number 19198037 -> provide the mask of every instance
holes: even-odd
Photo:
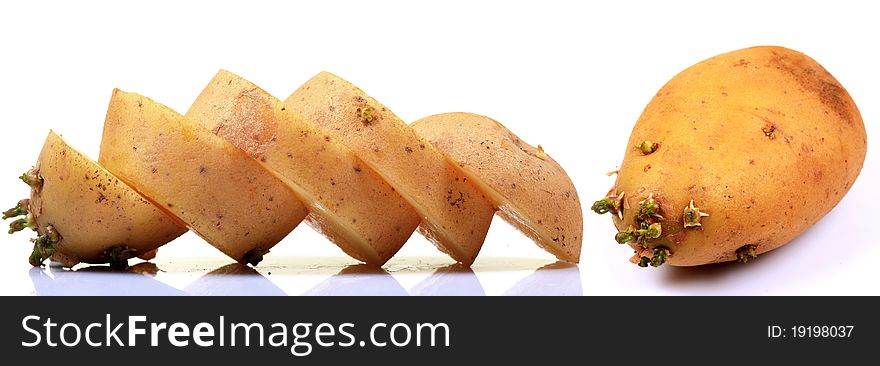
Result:
[[[821,326],[817,325],[811,326],[806,326],[801,325],[797,326],[793,326],[790,328],[793,337],[802,338],[847,338],[851,337],[854,327],[853,325],[845,326],[827,326],[825,325]]]

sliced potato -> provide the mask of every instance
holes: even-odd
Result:
[[[52,245],[54,251],[52,258],[69,267],[81,262],[90,263],[105,263],[111,261],[109,250],[115,247],[127,247],[128,256],[150,257],[158,247],[185,233],[186,228],[176,222],[130,187],[80,152],[70,146],[57,134],[49,132],[37,162],[31,173],[39,176],[42,183],[32,189],[29,205],[30,217],[35,220],[39,236],[48,235],[47,230],[54,230],[61,238]]]
[[[179,219],[204,239],[235,260],[255,264],[305,217],[307,210],[285,184],[238,148],[199,125],[184,118],[169,108],[140,95],[114,90],[104,127],[99,163]]]
[[[198,97],[185,116],[190,120],[200,124],[245,151],[288,184],[311,211],[307,219],[308,223],[353,257],[372,265],[382,265],[399,250],[419,224],[420,217],[405,200],[375,172],[365,164],[349,149],[297,113],[285,108],[280,101],[252,83],[228,71],[221,70]]]
[[[495,210],[485,195],[469,182],[467,178],[447,161],[443,154],[377,101],[350,83],[330,73],[322,72],[297,89],[285,102],[288,107],[298,112],[327,131],[353,151],[403,196],[422,217],[422,224],[418,230],[438,247],[456,260],[465,264],[471,264],[477,255],[485,238]]]
[[[582,211],[575,187],[562,167],[541,149],[537,149],[519,138],[498,122],[487,117],[469,113],[446,113],[426,117],[410,125],[417,133],[429,141],[460,167],[469,180],[487,194],[499,211],[499,215],[535,241],[538,245],[562,260],[575,263],[579,262],[582,239]]]

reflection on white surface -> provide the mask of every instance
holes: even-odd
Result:
[[[163,296],[186,295],[186,293],[153,278],[155,266],[150,263],[142,263],[123,271],[115,271],[106,266],[96,266],[86,267],[75,271],[63,269],[59,267],[49,266],[45,269],[37,268],[32,268],[29,273],[37,295],[42,296],[69,296],[74,295],[97,296],[132,296],[145,294]],[[144,272],[139,270],[147,268]]]
[[[415,286],[411,289],[411,294],[415,296],[484,296],[485,294],[481,284],[472,269],[466,266],[457,263],[448,266],[439,268],[426,279]]]
[[[549,264],[545,261],[504,258],[483,261],[472,268],[439,260],[414,258],[397,260],[382,268],[318,258],[296,259],[283,259],[253,268],[245,265],[224,263],[212,264],[197,260],[156,264],[148,262],[139,263],[123,271],[114,271],[106,266],[78,266],[74,271],[53,266],[31,269],[29,273],[36,295],[195,295],[224,296],[228,295],[273,296],[298,295],[315,296],[484,296],[491,290],[499,290],[490,293],[512,296],[523,295],[569,296],[583,294],[579,270],[576,265],[559,262]]]
[[[184,287],[184,291],[192,295],[217,296],[233,296],[245,294],[252,296],[286,296],[287,294],[277,286],[253,268],[239,263],[233,263],[214,270],[202,276],[188,286]]]
[[[579,270],[578,266],[563,262],[557,262],[537,269],[533,274],[521,280],[503,294],[507,296],[582,296],[583,293]]]
[[[388,273],[382,269],[362,264],[349,266],[344,268],[337,274],[333,275],[314,287],[304,293],[305,296],[407,296],[408,294],[404,288]]]

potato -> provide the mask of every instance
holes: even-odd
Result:
[[[396,253],[419,225],[420,217],[405,200],[375,172],[365,164],[349,149],[297,113],[284,107],[277,99],[248,81],[227,71],[221,70],[199,96],[186,115],[189,120],[199,123],[216,134],[242,149],[255,158],[292,188],[299,198],[309,209],[308,223],[354,258],[376,266],[382,265]]]
[[[579,262],[582,239],[582,211],[575,188],[562,167],[540,148],[536,148],[526,143],[498,122],[487,117],[469,113],[445,113],[422,118],[409,126],[459,166],[469,180],[488,196],[499,211],[499,215],[533,240],[542,248],[564,261],[575,263]]]
[[[307,210],[286,185],[238,148],[199,125],[184,118],[172,110],[140,95],[114,90],[106,117],[99,161],[106,169],[131,185],[169,213],[178,218],[197,234],[235,260],[255,264],[306,216]]]
[[[735,260],[745,262],[760,254],[784,245],[815,223],[835,206],[851,187],[862,167],[866,151],[866,134],[860,113],[850,96],[837,80],[815,61],[802,53],[779,47],[754,47],[716,56],[686,69],[664,85],[647,106],[633,129],[616,182],[607,197],[592,206],[598,212],[611,212],[619,233],[615,240],[629,243],[636,253],[632,260],[643,266],[667,263],[676,266],[691,266]]]
[[[32,220],[40,237],[37,241],[31,263],[38,266],[48,255],[69,268],[80,262],[91,263],[104,263],[125,260],[133,256],[150,257],[158,247],[183,234],[186,230],[131,188],[86,156],[70,146],[57,134],[49,132],[34,169],[26,174],[25,180],[30,176],[33,183],[28,208],[28,220]]]
[[[495,210],[490,201],[432,145],[381,104],[350,83],[330,73],[322,72],[297,89],[285,102],[286,106],[302,114],[308,119],[330,133],[331,138],[341,141],[394,188],[421,215],[422,221],[419,231],[442,251],[463,264],[472,264],[485,238]]]

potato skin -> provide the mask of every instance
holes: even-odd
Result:
[[[420,135],[427,139],[461,169],[463,173],[487,195],[499,209],[499,215],[560,260],[577,263],[580,257],[582,238],[582,211],[575,187],[562,167],[545,152],[530,145],[518,137],[497,121],[477,114],[456,112],[433,115],[421,119],[409,125]]]
[[[614,218],[614,225],[621,231],[635,224],[634,218],[640,202],[652,194],[662,208],[662,237],[650,243],[649,247],[666,246],[672,253],[667,263],[676,266],[690,266],[736,260],[736,249],[748,244],[755,245],[758,254],[783,246],[815,223],[835,206],[851,187],[862,167],[866,152],[866,133],[860,113],[848,93],[833,76],[808,56],[786,48],[765,46],[740,50],[710,58],[683,71],[664,85],[647,106],[633,129],[612,194],[625,193],[623,219]],[[683,212],[692,199],[698,208],[710,215],[701,221],[702,227],[683,228]],[[658,142],[660,148],[646,156],[636,147],[646,140]]]
[[[106,118],[99,159],[99,163],[112,173],[130,184],[225,254],[240,262],[255,263],[246,255],[253,250],[267,252],[301,222],[308,211],[285,184],[266,170],[255,160],[233,145],[168,108],[145,97],[116,89],[113,93]]]
[[[496,209],[479,189],[467,182],[467,178],[451,164],[444,155],[384,106],[350,83],[328,72],[321,72],[301,86],[284,101],[286,107],[297,111],[341,141],[401,194],[423,219],[418,231],[442,251],[463,264],[472,264],[481,248]]]
[[[375,266],[381,266],[400,249],[419,224],[420,218],[410,205],[377,174],[364,163],[350,150],[299,114],[283,106],[279,100],[250,82],[222,69],[203,91],[185,116],[192,121],[200,124],[245,151],[290,186],[310,211],[307,222],[354,258]]]
[[[56,252],[52,258],[69,267],[79,262],[90,263],[106,263],[109,259],[104,252],[112,247],[123,245],[134,250],[134,254],[143,257],[151,255],[155,249],[181,235],[187,230],[167,216],[159,209],[141,196],[133,189],[77,150],[71,147],[54,132],[50,132],[46,139],[36,165],[43,180],[42,188],[32,190],[30,205],[30,210],[37,222],[39,235],[43,235],[46,227],[52,224],[63,239],[54,245]]]

